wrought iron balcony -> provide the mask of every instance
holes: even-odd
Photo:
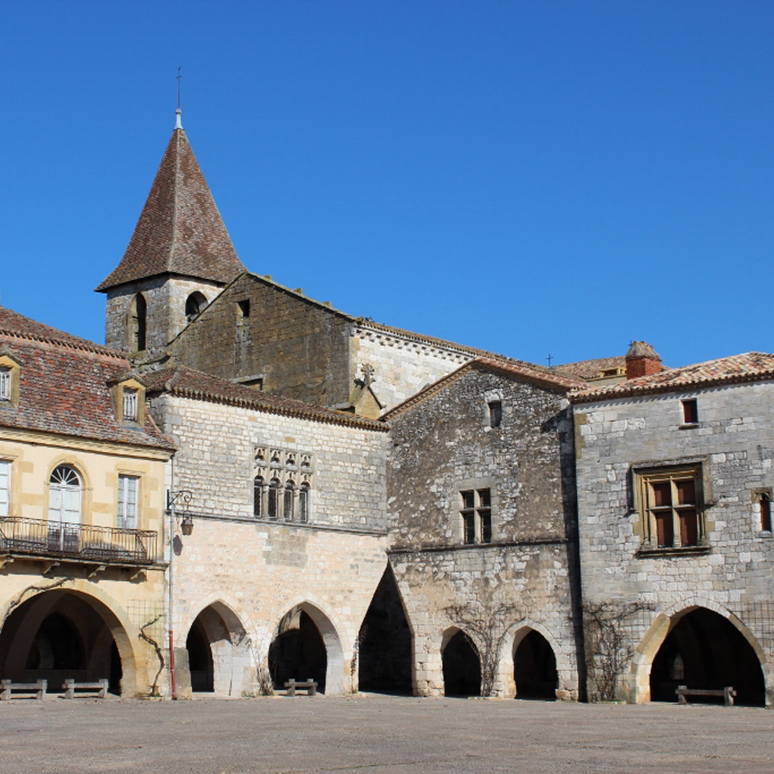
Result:
[[[114,528],[19,518],[0,518],[0,553],[111,564],[129,565],[133,566],[152,564],[157,560],[157,549],[158,535],[157,531]]]

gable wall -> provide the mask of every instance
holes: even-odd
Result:
[[[281,288],[244,274],[224,291],[212,305],[193,323],[186,328],[172,346],[176,361],[219,377],[233,380],[262,377],[263,390],[318,405],[335,406],[347,403],[353,383],[350,368],[349,323],[347,319]],[[243,319],[238,306],[238,301],[250,301],[250,317]]]

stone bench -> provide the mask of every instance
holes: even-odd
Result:
[[[687,696],[712,696],[723,697],[725,706],[734,706],[734,698],[737,694],[733,687],[727,686],[722,689],[690,689],[684,685],[680,685],[675,691],[678,697],[678,700],[681,705],[688,705]]]
[[[103,699],[107,696],[109,680],[103,679],[93,682],[77,682],[73,679],[65,679],[63,687],[65,691],[64,699],[74,699],[76,691],[82,691],[97,692],[97,698]]]
[[[3,679],[0,683],[2,687],[0,691],[0,700],[9,701],[14,693],[30,694],[35,693],[38,701],[42,701],[45,695],[47,688],[47,680],[43,679],[39,679],[34,683],[15,683],[7,679]]]
[[[285,683],[285,687],[287,690],[286,696],[296,696],[296,688],[303,689],[307,689],[307,696],[315,696],[318,683],[310,678],[306,681],[296,681],[294,678]]]

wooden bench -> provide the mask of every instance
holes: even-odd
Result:
[[[77,682],[73,679],[65,679],[63,687],[65,691],[64,699],[74,699],[76,691],[82,691],[97,692],[97,698],[103,699],[107,696],[109,680],[103,679],[93,682]]]
[[[688,705],[687,696],[712,696],[723,697],[725,706],[734,706],[734,698],[737,694],[733,687],[727,686],[722,689],[690,689],[684,685],[679,685],[675,692],[681,705]]]
[[[34,683],[15,683],[8,679],[3,679],[1,682],[2,688],[0,694],[0,700],[7,701],[11,699],[13,693],[21,693],[28,694],[35,693],[38,701],[42,701],[45,695],[47,688],[47,680],[43,679],[39,679]]]
[[[315,696],[318,683],[310,678],[306,681],[296,681],[294,678],[285,683],[285,687],[287,690],[286,696],[296,696],[296,688],[303,689],[307,689],[307,696]]]

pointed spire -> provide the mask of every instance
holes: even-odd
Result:
[[[174,274],[226,284],[246,270],[238,257],[182,126],[180,108],[176,110],[177,122],[148,197],[123,258],[114,271],[97,287],[97,291],[105,291],[118,285],[160,275]]]

